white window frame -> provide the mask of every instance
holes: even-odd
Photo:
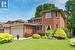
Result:
[[[51,26],[52,25],[46,25],[45,27],[45,31],[47,31],[48,26],[51,28],[49,29],[52,29]]]
[[[55,17],[60,18],[61,17],[61,13],[59,12],[56,13],[57,16]]]
[[[46,18],[51,18],[51,12],[46,12],[45,17]]]

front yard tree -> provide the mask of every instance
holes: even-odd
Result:
[[[70,20],[71,26],[71,27],[75,29],[75,9],[73,13],[72,11],[72,16]]]
[[[44,3],[46,4],[40,5],[36,8],[35,18],[36,17],[40,17],[40,12],[43,10],[49,10],[55,8],[56,8],[54,4]]]
[[[71,28],[75,28],[75,0],[69,0],[66,2],[66,6],[65,7],[67,12],[68,20],[68,27]]]
[[[67,14],[68,24],[68,28],[71,32],[70,34],[71,38],[73,36],[75,36],[74,32],[75,34],[75,0],[68,0],[66,3],[66,8]]]
[[[36,8],[35,17],[40,17],[40,11],[42,11],[42,5],[40,5]]]
[[[67,12],[67,15],[70,16],[71,16],[72,10],[72,0],[68,0],[66,3],[65,7]]]

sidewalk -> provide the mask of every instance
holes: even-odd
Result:
[[[32,37],[27,37],[29,38],[19,38],[19,40],[30,39]],[[17,40],[17,38],[14,38],[14,40]]]

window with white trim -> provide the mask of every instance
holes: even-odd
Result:
[[[46,31],[51,29],[51,25],[46,25],[45,27]]]
[[[51,12],[47,12],[45,15],[45,18],[51,18]]]
[[[57,18],[61,17],[61,13],[60,12],[56,12],[56,16]]]

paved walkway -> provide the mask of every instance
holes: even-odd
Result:
[[[19,40],[30,39],[32,37],[27,37],[29,38],[19,38]],[[14,38],[14,40],[17,40],[17,38]]]

